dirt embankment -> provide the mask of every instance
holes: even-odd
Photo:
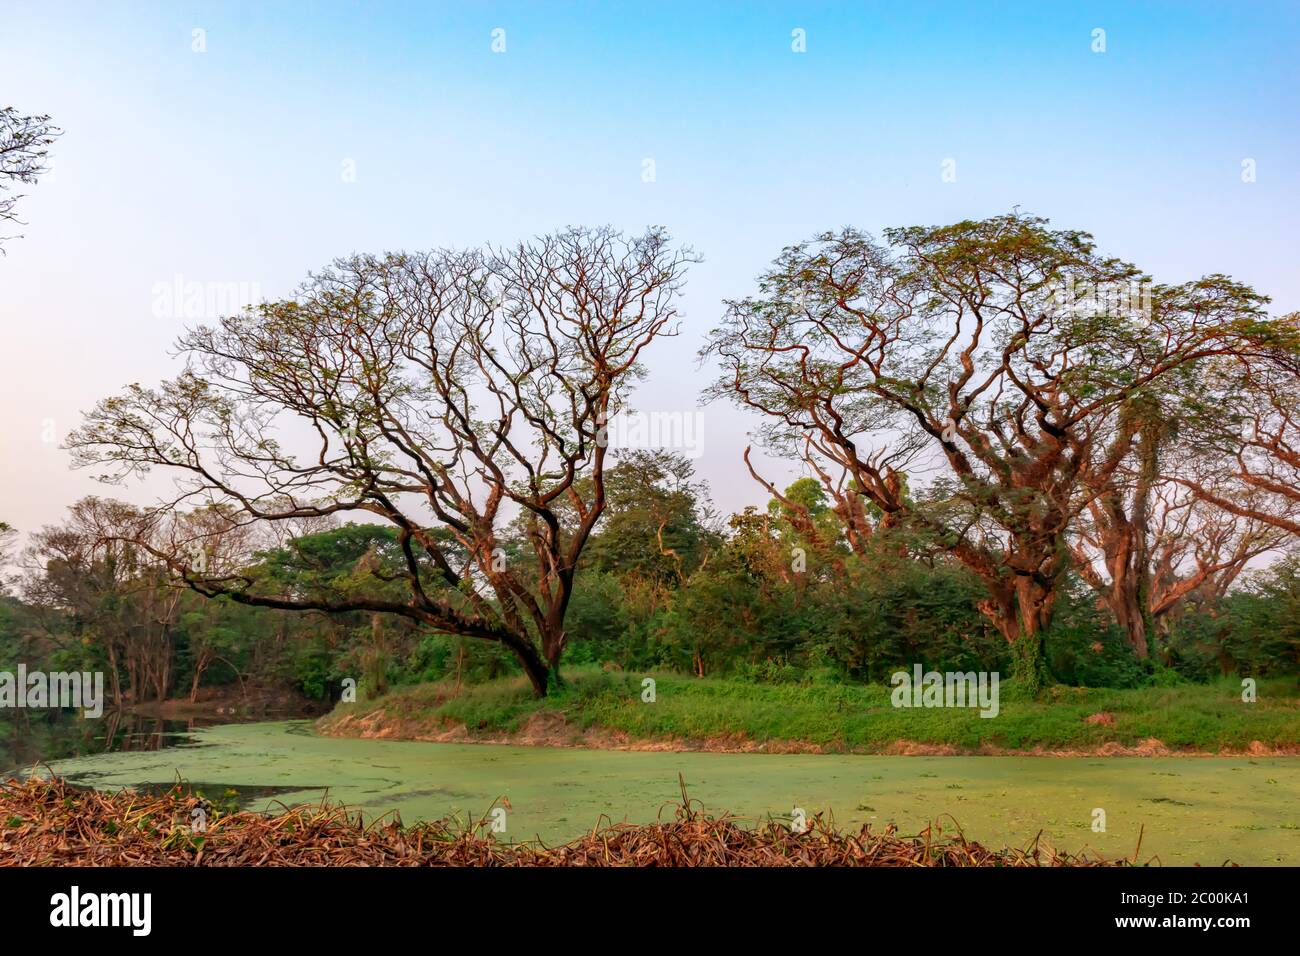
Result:
[[[1152,737],[1131,745],[1111,741],[1091,748],[1057,748],[1040,746],[1016,749],[983,744],[975,749],[897,739],[884,747],[850,747],[793,740],[755,740],[740,734],[696,738],[676,737],[638,738],[606,728],[580,728],[569,723],[561,713],[545,712],[532,715],[520,728],[512,732],[472,731],[463,723],[433,726],[429,722],[390,715],[381,708],[364,714],[330,714],[317,721],[316,730],[323,735],[377,739],[416,740],[429,742],[559,747],[636,751],[798,754],[855,753],[902,756],[1033,756],[1056,757],[1112,756],[1166,757],[1170,756],[1300,756],[1300,745],[1275,749],[1255,740],[1246,748],[1205,751],[1171,747]]]

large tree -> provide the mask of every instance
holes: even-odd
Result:
[[[80,465],[107,466],[109,481],[161,467],[177,476],[177,492],[160,510],[206,504],[246,522],[271,523],[360,512],[393,525],[401,555],[401,598],[364,593],[327,597],[259,591],[257,574],[235,567],[202,570],[191,558],[195,542],[178,542],[164,558],[187,584],[202,593],[275,608],[401,615],[451,633],[502,643],[519,660],[539,696],[558,675],[577,562],[605,507],[606,422],[623,407],[647,345],[674,331],[675,299],[693,252],[673,248],[661,229],[627,238],[609,229],[571,229],[509,248],[351,257],[313,276],[293,299],[269,303],[184,335],[179,345],[190,361],[187,372],[155,389],[133,386],[98,405],[68,441]],[[504,534],[521,527],[531,560],[510,560]]]
[[[1045,220],[1014,214],[942,227],[887,229],[884,244],[852,228],[787,248],[759,281],[759,293],[730,303],[706,350],[724,369],[713,391],[761,414],[768,444],[815,462],[816,472],[836,495],[858,494],[889,522],[927,537],[979,576],[988,594],[980,607],[1015,650],[1022,674],[1036,686],[1044,679],[1042,639],[1070,562],[1068,531],[1095,488],[1132,456],[1135,431],[1121,421],[1146,392],[1190,383],[1197,364],[1221,356],[1267,353],[1280,335],[1266,317],[1263,297],[1221,275],[1175,286],[1152,285],[1136,266],[1099,254],[1086,233],[1051,229]]]

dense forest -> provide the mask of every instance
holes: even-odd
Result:
[[[606,519],[585,550],[569,615],[567,661],[641,670],[660,669],[765,682],[887,681],[889,673],[918,661],[941,670],[1012,670],[1011,649],[978,609],[980,580],[949,558],[921,553],[897,535],[880,534],[860,553],[845,546],[842,524],[819,482],[801,478],[764,509],[751,508],[722,520],[713,512],[688,459],[647,451],[610,470]],[[176,586],[167,569],[138,549],[105,542],[86,515],[124,507],[89,499],[74,506],[66,523],[37,533],[27,556],[32,568],[0,605],[0,660],[41,662],[48,670],[103,670],[116,704],[180,697],[197,698],[201,687],[291,687],[312,698],[338,698],[344,677],[357,680],[363,697],[406,683],[442,680],[475,682],[521,671],[505,648],[376,612],[302,612],[250,606]],[[1292,554],[1260,570],[1245,570],[1231,563],[1202,577],[1207,561],[1162,586],[1194,583],[1168,604],[1153,590],[1146,610],[1156,635],[1151,655],[1139,657],[1098,591],[1077,573],[1070,573],[1044,642],[1053,679],[1074,685],[1128,687],[1230,674],[1257,675],[1294,672],[1300,662],[1300,561]],[[359,593],[383,594],[378,578],[397,575],[402,560],[395,530],[374,524],[344,524],[304,533],[259,553],[246,572],[268,590],[332,600]],[[521,554],[522,536],[504,547]]]

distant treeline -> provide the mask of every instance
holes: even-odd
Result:
[[[868,549],[851,550],[834,531],[838,519],[818,481],[800,479],[767,505],[719,520],[685,458],[641,452],[609,471],[606,518],[585,549],[567,621],[566,660],[640,670],[661,668],[764,682],[880,682],[917,661],[938,670],[1013,672],[1012,650],[978,607],[984,593],[977,577],[947,556],[920,553],[899,534],[879,534]],[[103,540],[102,514],[111,504],[88,499],[74,507],[69,523],[36,535],[22,592],[0,604],[0,660],[42,663],[49,669],[104,669],[118,703],[197,695],[202,685],[291,686],[314,698],[338,697],[344,678],[355,679],[366,697],[405,683],[444,680],[477,682],[521,671],[508,649],[378,612],[303,612],[242,605],[226,596],[208,598],[182,586],[136,548]],[[1045,638],[1047,664],[1054,679],[1067,684],[1112,687],[1297,671],[1300,660],[1300,560],[1290,555],[1222,590],[1193,589],[1160,620],[1153,654],[1140,659],[1110,610],[1081,576],[1070,575]],[[263,589],[327,603],[364,593],[379,599],[401,588],[402,552],[394,528],[347,524],[307,533],[264,551],[243,571]],[[503,540],[506,560],[525,560],[523,538]],[[811,518],[817,530],[800,529]]]

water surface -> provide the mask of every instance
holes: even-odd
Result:
[[[1132,856],[1143,828],[1140,859],[1173,864],[1300,865],[1300,758],[1169,758],[929,757],[635,752],[320,737],[306,720],[203,727],[167,749],[108,753],[50,762],[54,771],[77,783],[104,788],[164,786],[182,778],[214,797],[233,787],[244,804],[258,810],[328,797],[374,816],[396,810],[405,822],[453,816],[482,818],[496,798],[508,798],[507,838],[561,841],[580,835],[598,820],[647,822],[679,802],[679,773],[692,796],[713,812],[727,810],[751,822],[772,816],[788,821],[794,808],[824,813],[843,828],[894,821],[908,834],[937,819],[948,829],[958,820],[968,836],[994,846],[1025,845],[1041,831],[1043,840],[1072,853],[1092,849],[1108,856]],[[1093,810],[1105,810],[1106,832],[1092,832]]]

